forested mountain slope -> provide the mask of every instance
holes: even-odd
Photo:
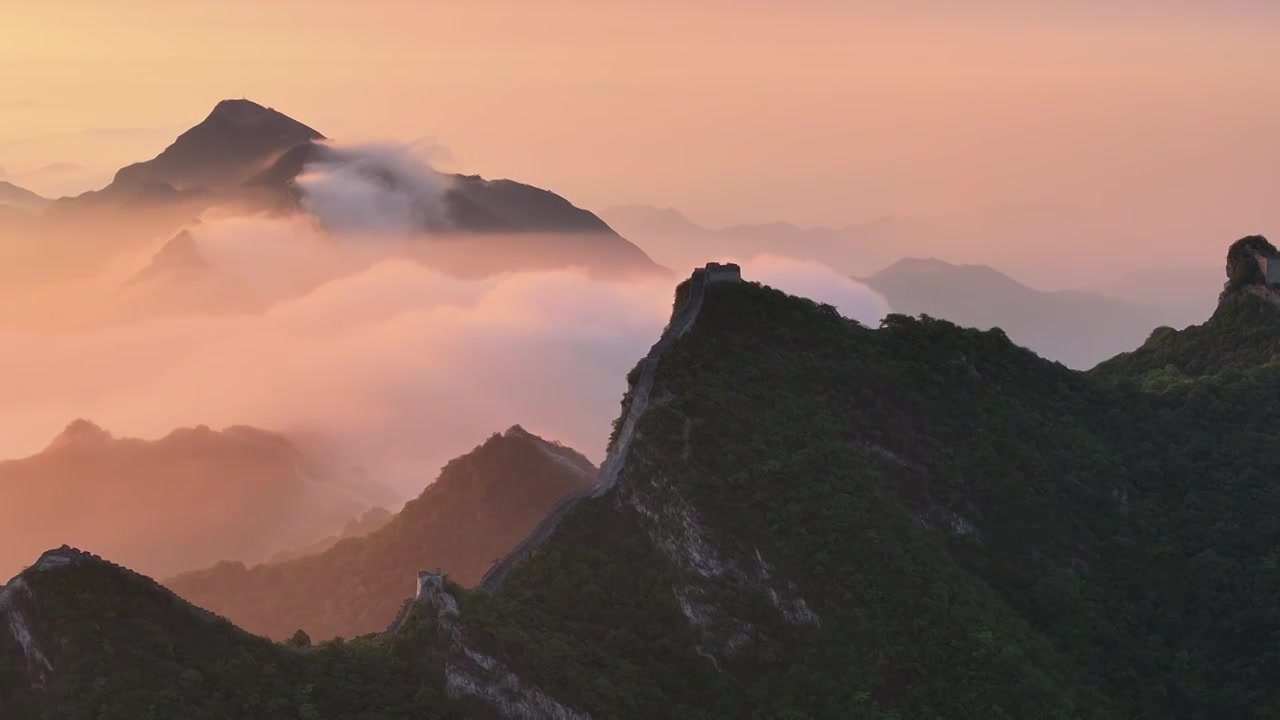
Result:
[[[237,629],[228,622],[188,604],[150,580],[87,553],[65,547],[49,552],[0,591],[0,716],[8,720],[133,720],[140,718],[180,718],[184,720],[358,718],[373,720],[480,717],[485,715],[450,713],[443,692],[443,655],[431,652],[438,632],[427,617],[415,623],[414,631],[382,639],[306,647],[303,637],[292,646],[275,644]]]
[[[814,304],[749,284],[712,286],[694,329],[663,357],[653,393],[665,401],[647,412],[616,493],[582,505],[496,596],[470,595],[463,603],[474,634],[544,687],[597,716],[743,716],[792,712],[797,717],[1249,717],[1276,709],[1273,663],[1280,615],[1275,577],[1279,463],[1269,451],[1280,427],[1280,377],[1263,382],[1272,353],[1262,348],[1246,356],[1263,364],[1199,392],[1150,392],[1114,372],[1079,375],[1013,346],[1000,331],[969,331],[941,321],[891,317],[879,331],[866,330]],[[1197,331],[1224,335],[1223,358],[1244,357],[1235,343],[1257,341],[1259,327],[1232,306],[1276,313],[1251,291],[1224,295],[1222,311]],[[817,620],[807,622],[787,597],[803,600]]]
[[[1088,374],[1073,372],[1013,345],[1002,332],[967,330],[942,321],[891,316],[877,331],[860,326],[827,307],[748,282],[687,283],[677,291],[677,315],[695,297],[699,311],[633,374],[623,409],[643,407],[628,442],[615,442],[605,466],[620,462],[616,484],[577,505],[492,593],[432,584],[373,648],[397,648],[411,635],[433,662],[433,686],[464,716],[527,718],[1262,718],[1280,712],[1276,671],[1280,632],[1280,491],[1275,446],[1280,417],[1280,387],[1268,349],[1242,351],[1273,312],[1266,272],[1229,285],[1218,314],[1194,331],[1222,341],[1143,348],[1192,378],[1180,383],[1151,383],[1149,364],[1121,358]],[[54,661],[44,690],[27,691],[33,705],[72,693],[87,680]],[[45,639],[105,621],[100,599],[40,630]],[[117,662],[111,675],[129,689],[165,687]],[[169,658],[214,664],[221,650],[174,645]],[[78,663],[102,658],[104,644],[81,641]],[[146,645],[134,662],[150,664],[161,650]],[[136,649],[121,639],[105,646],[118,654]],[[160,636],[190,631],[176,625],[159,629]]]

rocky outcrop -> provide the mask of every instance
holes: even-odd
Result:
[[[783,619],[791,625],[818,626],[821,622],[792,583],[779,576],[757,548],[737,547],[720,537],[705,523],[698,510],[684,498],[680,488],[657,469],[670,459],[655,457],[631,459],[637,424],[652,403],[658,362],[664,349],[693,327],[710,283],[740,280],[738,267],[712,264],[691,280],[684,305],[677,312],[667,333],[645,360],[619,435],[602,470],[597,496],[618,488],[612,495],[616,504],[634,511],[652,544],[677,572],[680,582],[672,589],[684,617],[701,636],[699,652],[718,662],[753,642],[766,639],[750,619],[730,613],[720,598],[762,591]],[[695,450],[690,443],[691,419],[684,422],[682,461],[686,461]]]
[[[645,470],[643,480],[628,481],[618,501],[636,512],[650,540],[676,571],[680,580],[672,589],[682,613],[701,638],[697,651],[718,663],[750,644],[766,640],[765,636],[752,620],[729,611],[721,599],[761,591],[785,622],[798,626],[820,626],[820,621],[793,583],[781,578],[757,548],[733,547],[706,525],[700,514],[666,478]]]
[[[24,577],[20,576],[11,580],[7,585],[0,587],[0,616],[3,620],[2,627],[8,630],[21,655],[21,666],[30,687],[42,689],[47,687],[53,667],[41,645],[34,637],[30,608],[34,605],[34,596]]]
[[[574,710],[562,704],[544,692],[524,682],[498,659],[479,650],[471,643],[460,622],[458,601],[446,585],[443,577],[437,574],[426,574],[420,577],[418,595],[414,602],[418,607],[433,614],[448,644],[445,672],[445,692],[451,698],[474,698],[492,706],[504,718],[519,720],[590,720],[592,716]]]

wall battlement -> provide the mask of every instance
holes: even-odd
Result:
[[[420,599],[423,598],[425,592],[436,591],[443,591],[443,574],[438,568],[435,572],[427,571],[420,571],[418,574],[416,598]]]
[[[740,282],[742,278],[740,266],[734,263],[720,263],[712,262],[706,264],[705,267],[699,270],[695,270],[695,274],[700,272],[705,274],[705,278],[707,283],[724,282]]]

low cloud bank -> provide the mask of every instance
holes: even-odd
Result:
[[[244,424],[315,439],[365,465],[372,477],[408,498],[432,480],[441,464],[471,448],[489,434],[517,423],[572,446],[599,462],[630,371],[659,335],[668,318],[673,294],[672,280],[606,281],[575,270],[508,273],[475,280],[452,277],[403,255],[402,230],[431,217],[443,186],[428,165],[385,148],[350,150],[337,161],[309,167],[302,182],[310,218],[207,220],[191,228],[200,255],[216,274],[266,300],[266,310],[251,313],[171,316],[68,332],[0,328],[0,458],[36,453],[73,418],[88,418],[119,436],[159,437],[180,426]],[[743,259],[745,277],[836,306],[843,314],[874,326],[888,309],[884,300],[867,288],[818,264],[775,257]]]
[[[516,423],[574,446],[599,461],[625,385],[625,375],[658,336],[669,315],[672,289],[668,283],[609,283],[572,271],[509,274],[483,280],[457,280],[408,260],[391,259],[326,282],[302,296],[279,302],[261,315],[159,319],[79,333],[8,338],[0,362],[4,401],[0,406],[0,426],[11,429],[0,442],[0,455],[11,457],[36,451],[72,418],[87,417],[118,434],[158,437],[178,426],[246,424],[321,438],[367,463],[371,474],[408,496],[429,482],[440,464],[472,447],[487,434]],[[847,315],[874,324],[886,307],[872,292],[820,266],[775,258],[744,262],[747,277],[834,305]],[[296,265],[277,258],[276,270],[288,276]]]

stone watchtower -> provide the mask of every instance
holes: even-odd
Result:
[[[416,597],[420,599],[423,597],[425,592],[432,591],[438,592],[443,591],[443,575],[439,568],[435,572],[427,571],[420,571],[418,574],[417,589]]]
[[[721,263],[712,262],[705,265],[706,280],[710,283],[719,282],[739,282],[742,280],[741,269],[739,265],[732,263],[721,264]]]
[[[1262,236],[1250,236],[1241,239],[1232,244],[1228,251],[1226,269],[1227,279],[1220,301],[1233,292],[1243,290],[1272,297],[1277,296],[1275,286],[1280,286],[1280,251]]]
[[[1257,255],[1257,262],[1262,273],[1266,284],[1271,285],[1280,285],[1280,258],[1263,255]]]

